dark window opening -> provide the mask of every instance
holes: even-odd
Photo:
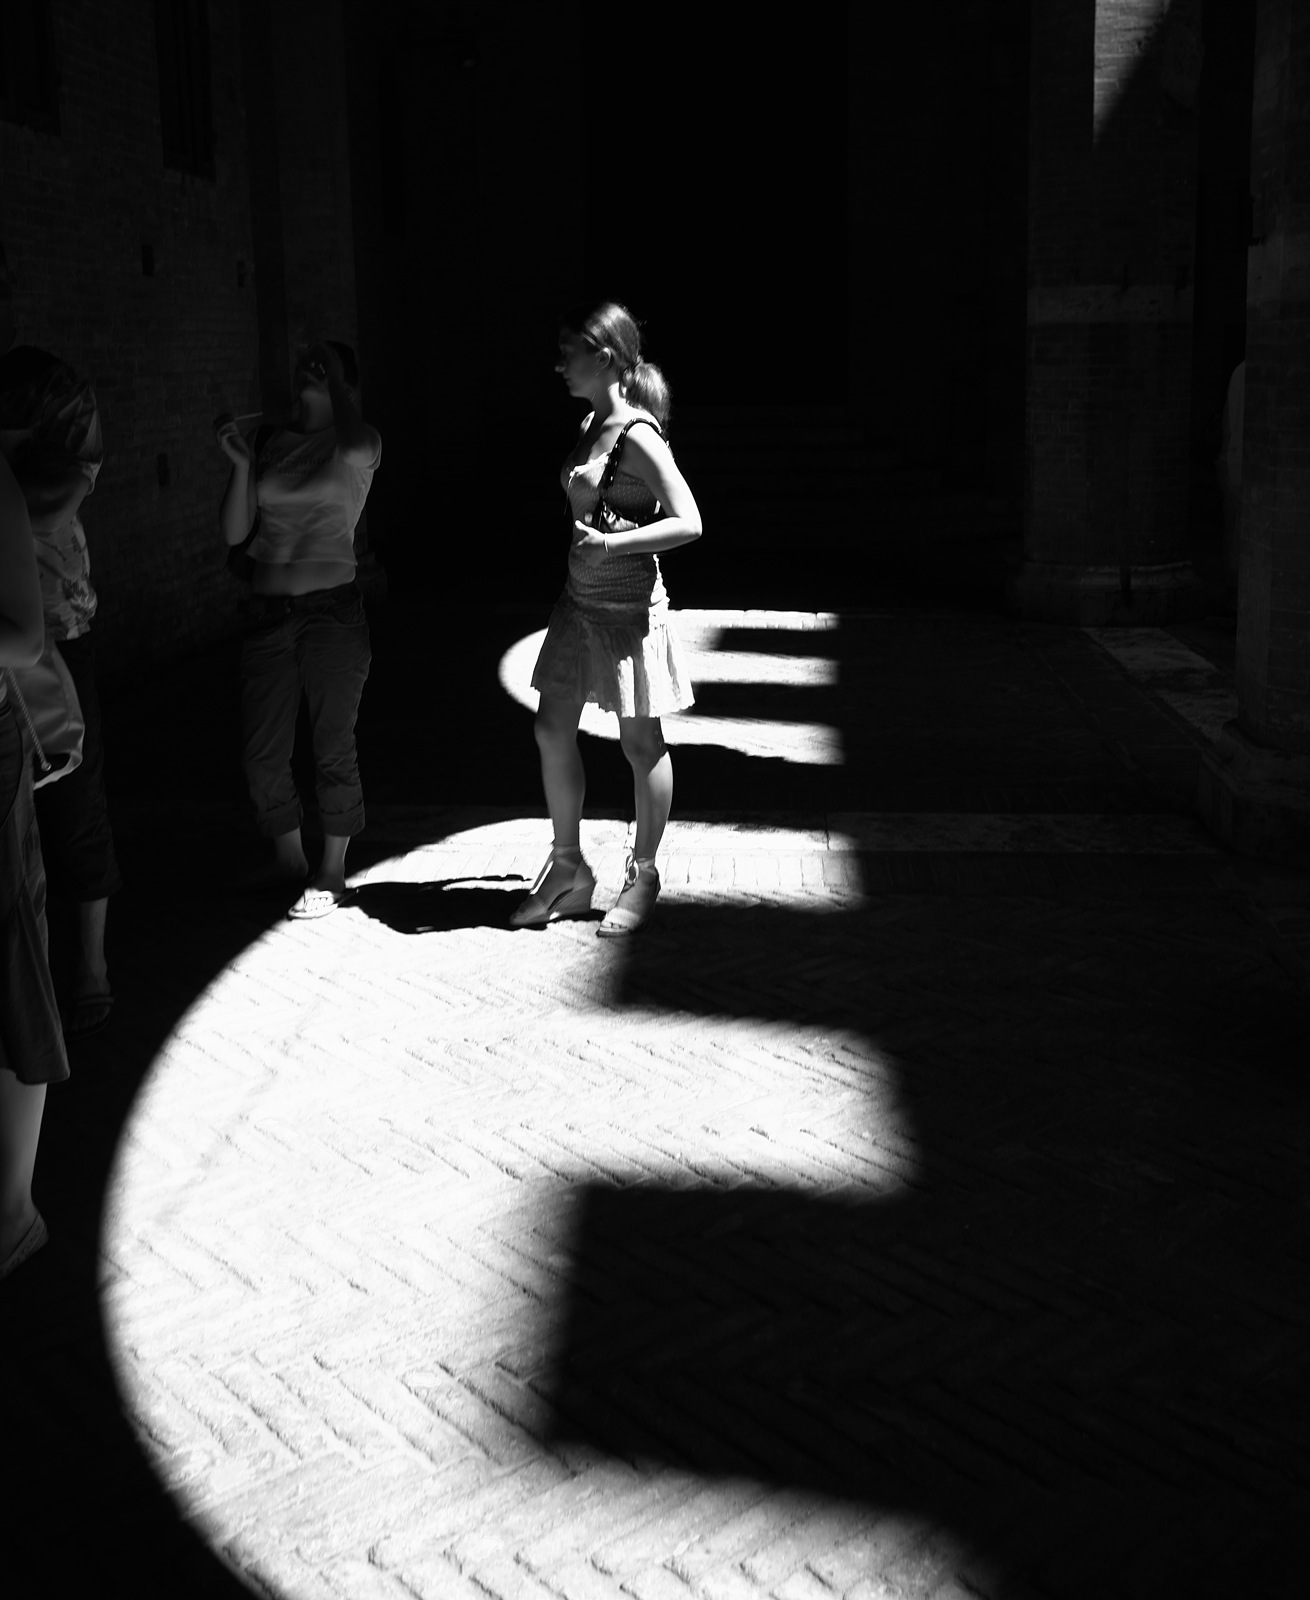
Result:
[[[59,134],[58,85],[50,0],[6,0],[0,7],[0,119],[55,134]]]
[[[161,127],[164,166],[209,179],[214,178],[210,75],[208,0],[154,0],[159,77]]]

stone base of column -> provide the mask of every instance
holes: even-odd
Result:
[[[1189,561],[1123,569],[1038,562],[1024,557],[1006,578],[1006,599],[1011,613],[1025,619],[1085,626],[1158,626],[1202,615],[1206,606],[1202,582]]]
[[[1235,721],[1227,723],[1214,747],[1203,756],[1198,778],[1197,805],[1205,825],[1224,843],[1242,855],[1294,865],[1310,865],[1310,755],[1293,755],[1258,745],[1248,738]]]

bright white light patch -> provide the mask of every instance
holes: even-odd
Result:
[[[830,659],[771,652],[720,649],[720,642],[734,630],[803,633],[834,630],[839,623],[835,613],[700,610],[675,613],[675,620],[690,654],[692,685],[724,684],[803,689],[835,686],[838,680],[837,662]],[[745,717],[709,717],[693,711],[662,719],[668,745],[714,745],[748,755],[805,764],[841,765],[844,759],[840,729],[821,723]],[[545,633],[543,629],[521,639],[504,654],[499,667],[499,681],[513,699],[535,713],[539,697],[531,685],[531,675]],[[618,739],[618,718],[591,705],[585,707],[579,728],[593,737]]]
[[[206,1539],[263,1592],[283,1597],[454,1592],[458,1573],[422,1542],[473,1531],[507,1571],[516,1570],[512,1532],[496,1545],[515,1483],[525,1496],[551,1488],[551,1521],[567,1529],[612,1477],[636,1515],[642,1495],[669,1523],[669,1546],[694,1535],[712,1479],[670,1496],[671,1469],[598,1461],[574,1477],[540,1444],[544,1351],[565,1309],[572,1198],[581,1182],[725,1190],[746,1183],[877,1202],[913,1182],[917,1158],[894,1067],[868,1038],[847,1028],[742,1013],[747,977],[727,979],[737,1008],[707,1016],[717,980],[703,970],[687,974],[700,998],[685,1011],[624,996],[622,976],[638,953],[596,938],[594,922],[562,922],[540,933],[503,927],[506,898],[523,893],[548,847],[548,824],[520,819],[471,826],[467,813],[443,837],[355,875],[359,901],[318,922],[276,924],[213,981],[167,1040],[135,1099],[106,1195],[101,1272],[104,1323],[124,1405],[150,1463]],[[661,858],[667,904],[740,905],[743,939],[752,907],[839,913],[861,901],[857,864],[827,831],[674,825]],[[602,820],[583,831],[604,907],[618,891],[626,831]],[[854,1508],[851,1537],[877,1512]]]

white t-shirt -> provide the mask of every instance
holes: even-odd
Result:
[[[339,455],[334,426],[308,435],[282,430],[271,437],[260,452],[256,468],[260,529],[248,552],[253,560],[270,565],[283,566],[303,562],[355,563],[354,534],[382,451],[369,467],[350,466]]]

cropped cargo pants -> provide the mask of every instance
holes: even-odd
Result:
[[[353,583],[298,596],[252,596],[249,623],[241,649],[243,763],[257,830],[269,838],[290,832],[302,823],[302,807],[293,779],[292,758],[297,718],[302,699],[306,700],[312,737],[317,807],[324,834],[351,837],[364,829],[365,817],[355,743],[355,721],[371,661],[369,633],[360,589]]]

